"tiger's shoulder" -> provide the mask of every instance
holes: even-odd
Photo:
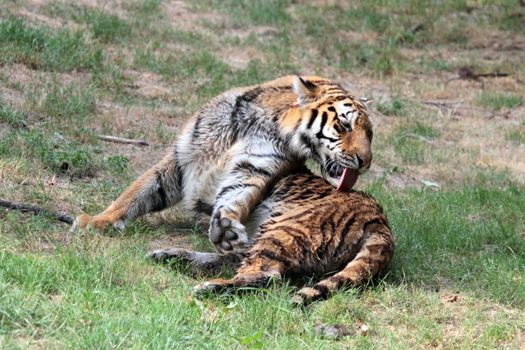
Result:
[[[300,205],[304,208],[310,206],[319,206],[318,200],[328,199],[325,205],[335,205],[339,203],[348,203],[353,202],[366,203],[372,205],[379,210],[378,212],[383,213],[382,207],[376,199],[366,192],[357,190],[343,191],[338,190],[324,178],[316,175],[304,168],[299,172],[286,176],[279,181],[272,190],[271,196],[274,202],[281,205]],[[344,207],[341,210],[349,210]]]

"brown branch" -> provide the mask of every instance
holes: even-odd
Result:
[[[143,140],[134,139],[130,139],[113,136],[107,135],[97,135],[97,139],[98,138],[104,141],[119,143],[128,144],[132,144],[140,146],[149,146],[149,143]]]
[[[53,211],[48,210],[34,206],[29,205],[20,203],[16,203],[5,200],[0,198],[0,207],[5,207],[14,210],[18,210],[24,212],[28,212],[32,213],[36,215],[44,215],[53,218],[58,221],[66,223],[72,225],[75,219],[71,216],[67,214],[60,214]]]
[[[478,81],[480,77],[491,78],[506,77],[510,75],[508,73],[496,72],[498,71],[487,73],[477,73],[470,67],[460,67],[458,70],[458,77],[459,79],[468,80],[473,80]]]

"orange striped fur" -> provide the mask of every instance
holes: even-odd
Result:
[[[256,232],[253,246],[247,251],[235,276],[231,279],[215,279],[204,283],[196,287],[197,292],[221,292],[244,287],[259,287],[266,286],[270,280],[280,280],[284,274],[299,274],[305,276],[333,274],[310,287],[301,288],[292,299],[297,303],[304,304],[327,297],[339,289],[345,287],[355,287],[361,285],[386,268],[394,252],[394,241],[385,215],[381,207],[372,197],[360,191],[342,192],[336,190],[322,178],[306,173],[287,176],[279,182],[268,197],[255,210],[253,215],[264,217],[264,221]],[[180,260],[188,262],[196,269],[211,269],[233,261],[217,254],[193,252],[181,249],[169,249],[152,252],[151,257],[159,261]]]

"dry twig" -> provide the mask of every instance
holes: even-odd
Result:
[[[28,212],[32,213],[36,215],[44,215],[53,218],[58,221],[66,223],[72,225],[75,219],[71,216],[67,214],[59,214],[59,213],[34,206],[20,203],[16,203],[12,202],[2,199],[0,199],[0,207],[3,207],[14,210],[18,210],[24,212]]]
[[[119,143],[128,144],[132,144],[140,146],[149,146],[149,143],[143,140],[134,139],[130,139],[124,138],[108,135],[97,135],[98,138],[104,141]]]

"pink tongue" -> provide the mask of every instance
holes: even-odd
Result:
[[[337,190],[342,191],[348,191],[353,187],[357,180],[359,173],[357,170],[348,168],[344,168],[343,172],[339,180],[338,187],[337,185]]]

